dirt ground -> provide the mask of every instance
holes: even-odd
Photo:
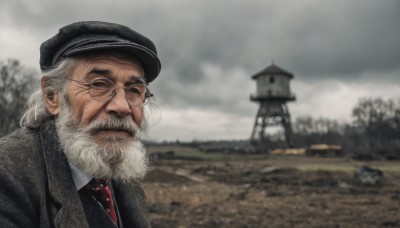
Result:
[[[400,227],[400,173],[396,171],[385,172],[382,181],[377,186],[368,186],[362,185],[353,178],[354,172],[348,170],[344,171],[309,169],[297,169],[296,162],[304,163],[306,158],[289,160],[282,158],[276,160],[255,158],[253,159],[226,161],[182,161],[176,160],[162,161],[152,164],[151,170],[143,182],[149,207],[153,227],[283,227]],[[259,171],[269,167],[280,168],[267,174]],[[320,160],[311,162],[327,165],[331,160]]]

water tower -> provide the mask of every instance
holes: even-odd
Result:
[[[282,126],[285,131],[285,137],[288,147],[292,147],[292,131],[289,111],[287,107],[287,101],[295,101],[295,97],[290,90],[290,81],[294,76],[293,74],[279,67],[272,63],[272,64],[258,73],[252,76],[252,79],[256,80],[257,85],[256,90],[256,94],[250,96],[250,100],[254,102],[258,102],[260,106],[257,113],[251,137],[251,143],[253,144],[264,145],[265,135],[265,128],[273,126]]]

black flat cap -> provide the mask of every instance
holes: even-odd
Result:
[[[40,45],[40,66],[42,71],[52,69],[57,62],[63,58],[72,56],[76,54],[98,50],[106,50],[115,49],[127,51],[139,59],[143,65],[146,79],[148,83],[154,80],[158,75],[161,69],[161,64],[157,55],[157,51],[155,46],[151,40],[126,26],[118,24],[96,21],[81,21],[62,27],[57,34]]]

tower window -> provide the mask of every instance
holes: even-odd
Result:
[[[275,82],[275,80],[274,76],[271,76],[269,79],[269,81],[271,84]]]

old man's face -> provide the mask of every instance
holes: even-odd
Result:
[[[53,110],[52,114],[56,116],[56,126],[61,145],[68,161],[90,176],[98,178],[113,178],[120,181],[130,181],[144,176],[147,170],[147,157],[146,152],[140,140],[140,128],[143,118],[143,105],[134,97],[143,94],[142,87],[137,85],[143,85],[145,80],[142,65],[134,58],[125,56],[115,53],[103,53],[75,58],[75,66],[69,78],[65,96],[59,98],[59,108],[53,109],[48,107],[49,111]],[[107,88],[111,88],[112,93],[106,93]]]
[[[76,120],[83,126],[89,125],[93,121],[103,121],[114,117],[134,122],[139,128],[141,124],[143,116],[143,107],[136,107],[131,105],[127,99],[126,92],[123,88],[139,82],[145,82],[141,64],[136,59],[110,54],[87,56],[84,58],[78,58],[77,64],[72,73],[70,79],[75,80],[70,82],[67,88],[66,95],[67,102],[69,105]],[[116,94],[112,99],[107,101],[95,100],[89,92],[88,86],[79,82],[85,82],[89,83],[103,78],[107,82],[112,81],[116,87]],[[132,136],[132,132],[128,129],[110,129],[104,128],[91,133],[98,144],[104,145],[113,140],[123,143],[128,138]]]

